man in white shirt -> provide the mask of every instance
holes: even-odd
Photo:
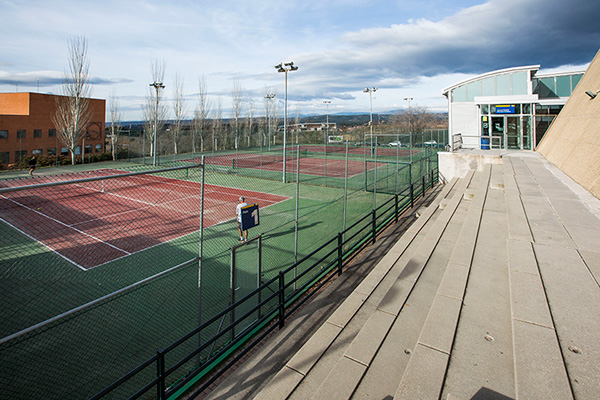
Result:
[[[244,230],[244,234],[242,237],[241,220],[241,209],[246,206],[248,205],[245,201],[244,195],[239,197],[239,202],[236,208],[236,212],[238,224],[238,230],[240,237],[239,242],[243,242],[247,240],[247,230]]]

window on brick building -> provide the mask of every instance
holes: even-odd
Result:
[[[40,129],[34,129],[33,132],[33,137],[36,138],[41,138],[42,136],[42,130]]]
[[[0,139],[8,139],[8,130],[0,130]]]
[[[102,152],[102,144],[96,144],[95,147],[95,152]]]
[[[48,132],[48,137],[55,137],[56,135],[56,129],[49,129]]]
[[[32,149],[32,154],[38,156],[36,155],[41,155],[43,154],[43,150],[41,149],[34,149],[33,151]]]
[[[47,151],[47,155],[49,156],[56,155],[56,148],[48,148]]]
[[[0,152],[0,163],[6,164],[10,162],[10,152]]]
[[[15,162],[19,162],[28,155],[26,150],[23,150],[19,151],[15,151]]]
[[[17,132],[17,138],[22,138],[20,139],[26,138],[26,130],[22,129],[18,129]]]

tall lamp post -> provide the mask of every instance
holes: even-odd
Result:
[[[411,130],[411,113],[410,115],[411,110],[410,103],[413,99],[412,97],[405,97],[404,100],[407,101],[408,101],[408,111],[409,129],[409,134]]]
[[[284,109],[285,107],[284,116],[284,126],[283,149],[283,182],[286,183],[286,166],[287,158],[286,160],[287,140],[287,75],[288,71],[295,71],[299,68],[292,62],[285,63],[281,63],[275,66],[278,72],[285,72],[285,94]]]
[[[369,123],[370,127],[371,145],[371,154],[372,156],[374,152],[373,143],[373,129],[372,108],[372,93],[378,90],[374,87],[371,88],[365,88],[362,92],[369,93],[370,99],[370,119]]]
[[[267,103],[266,116],[268,128],[268,151],[272,150],[271,149],[271,125],[269,115],[269,109],[271,102],[271,100],[275,98],[275,94],[273,93],[268,93],[265,95],[265,99],[267,99]]]
[[[410,102],[414,99],[411,97],[405,97],[404,100],[409,102],[408,103],[408,113],[409,133],[410,153],[410,161],[412,165],[412,145],[413,147],[412,140],[412,136],[411,117],[411,113]]]
[[[326,183],[327,171],[327,145],[329,133],[329,129],[328,114],[329,116],[328,109],[330,103],[331,105],[331,101],[327,100],[326,100],[322,102],[327,105],[326,106],[326,135],[324,139],[324,161],[325,159],[324,166],[324,173],[325,181]]]
[[[164,89],[165,87],[162,82],[155,81],[148,86],[156,88],[156,102],[155,106],[154,125],[153,151],[153,165],[156,166],[157,164],[157,126],[158,116],[159,94],[159,89]]]

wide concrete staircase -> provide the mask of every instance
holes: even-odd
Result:
[[[338,308],[254,397],[258,399],[510,399],[596,399],[600,390],[600,221],[560,179],[551,172],[539,157],[522,155],[503,158],[503,163],[492,165],[447,184],[433,203],[419,212],[420,217]]]

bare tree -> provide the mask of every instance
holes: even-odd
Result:
[[[392,118],[392,124],[396,126],[400,132],[405,133],[414,132],[423,132],[426,128],[431,128],[434,123],[434,119],[431,113],[427,109],[426,107],[418,106],[413,106],[401,114],[397,115]]]
[[[252,136],[253,131],[255,127],[254,126],[255,122],[254,121],[254,100],[252,92],[250,92],[248,97],[246,111],[246,123],[245,121],[246,128],[247,146],[250,147],[250,139]]]
[[[242,89],[240,83],[239,78],[235,78],[233,83],[232,96],[232,113],[234,134],[235,136],[234,142],[237,150],[238,144],[239,133],[240,121],[240,117],[242,113],[243,99]]]
[[[62,96],[56,98],[56,111],[52,118],[60,140],[70,152],[72,164],[75,165],[75,150],[77,143],[84,138],[92,118],[92,112],[90,101],[92,89],[88,81],[89,77],[89,62],[87,54],[87,40],[82,36],[69,38],[68,45],[69,71],[65,72],[61,89]],[[81,151],[85,151],[84,146]]]
[[[296,107],[296,112],[294,120],[295,125],[294,129],[296,136],[296,144],[300,143],[299,142],[299,135],[301,130],[300,127],[300,106],[298,103]],[[293,136],[291,141],[293,145]]]
[[[207,87],[204,75],[203,76],[198,78],[198,86],[199,90],[198,95],[198,102],[194,114],[194,136],[199,135],[200,143],[200,151],[204,152],[204,141],[209,131],[209,104],[207,94]],[[192,152],[197,151],[195,146],[196,142],[195,138],[192,140],[193,146]],[[214,141],[210,147],[214,146]]]
[[[142,106],[144,121],[144,129],[146,137],[150,145],[150,155],[155,155],[154,140],[155,130],[158,137],[164,127],[168,112],[167,107],[161,103],[162,96],[160,89],[151,84],[148,88],[147,95]],[[162,84],[164,81],[165,65],[164,61],[155,60],[151,65],[151,73],[153,82]]]
[[[277,135],[279,125],[281,120],[281,116],[279,114],[279,102],[277,101],[273,101],[272,104],[272,110],[271,108],[270,118],[272,127],[273,143],[275,143],[276,133]]]
[[[222,108],[222,99],[219,97],[217,100],[216,107],[214,113],[212,128],[212,137],[214,150],[218,150],[218,146],[219,142],[223,145],[224,140],[221,136],[223,131]]]
[[[113,91],[109,97],[109,128],[111,137],[111,141],[112,159],[115,160],[117,159],[117,153],[118,137],[121,129],[121,125],[122,115],[120,108],[119,100],[114,91]]]
[[[186,108],[185,99],[183,93],[183,80],[178,72],[175,75],[173,93],[173,104],[174,120],[171,129],[173,138],[174,154],[178,154],[179,150],[179,143],[181,138],[183,122],[186,116]]]

